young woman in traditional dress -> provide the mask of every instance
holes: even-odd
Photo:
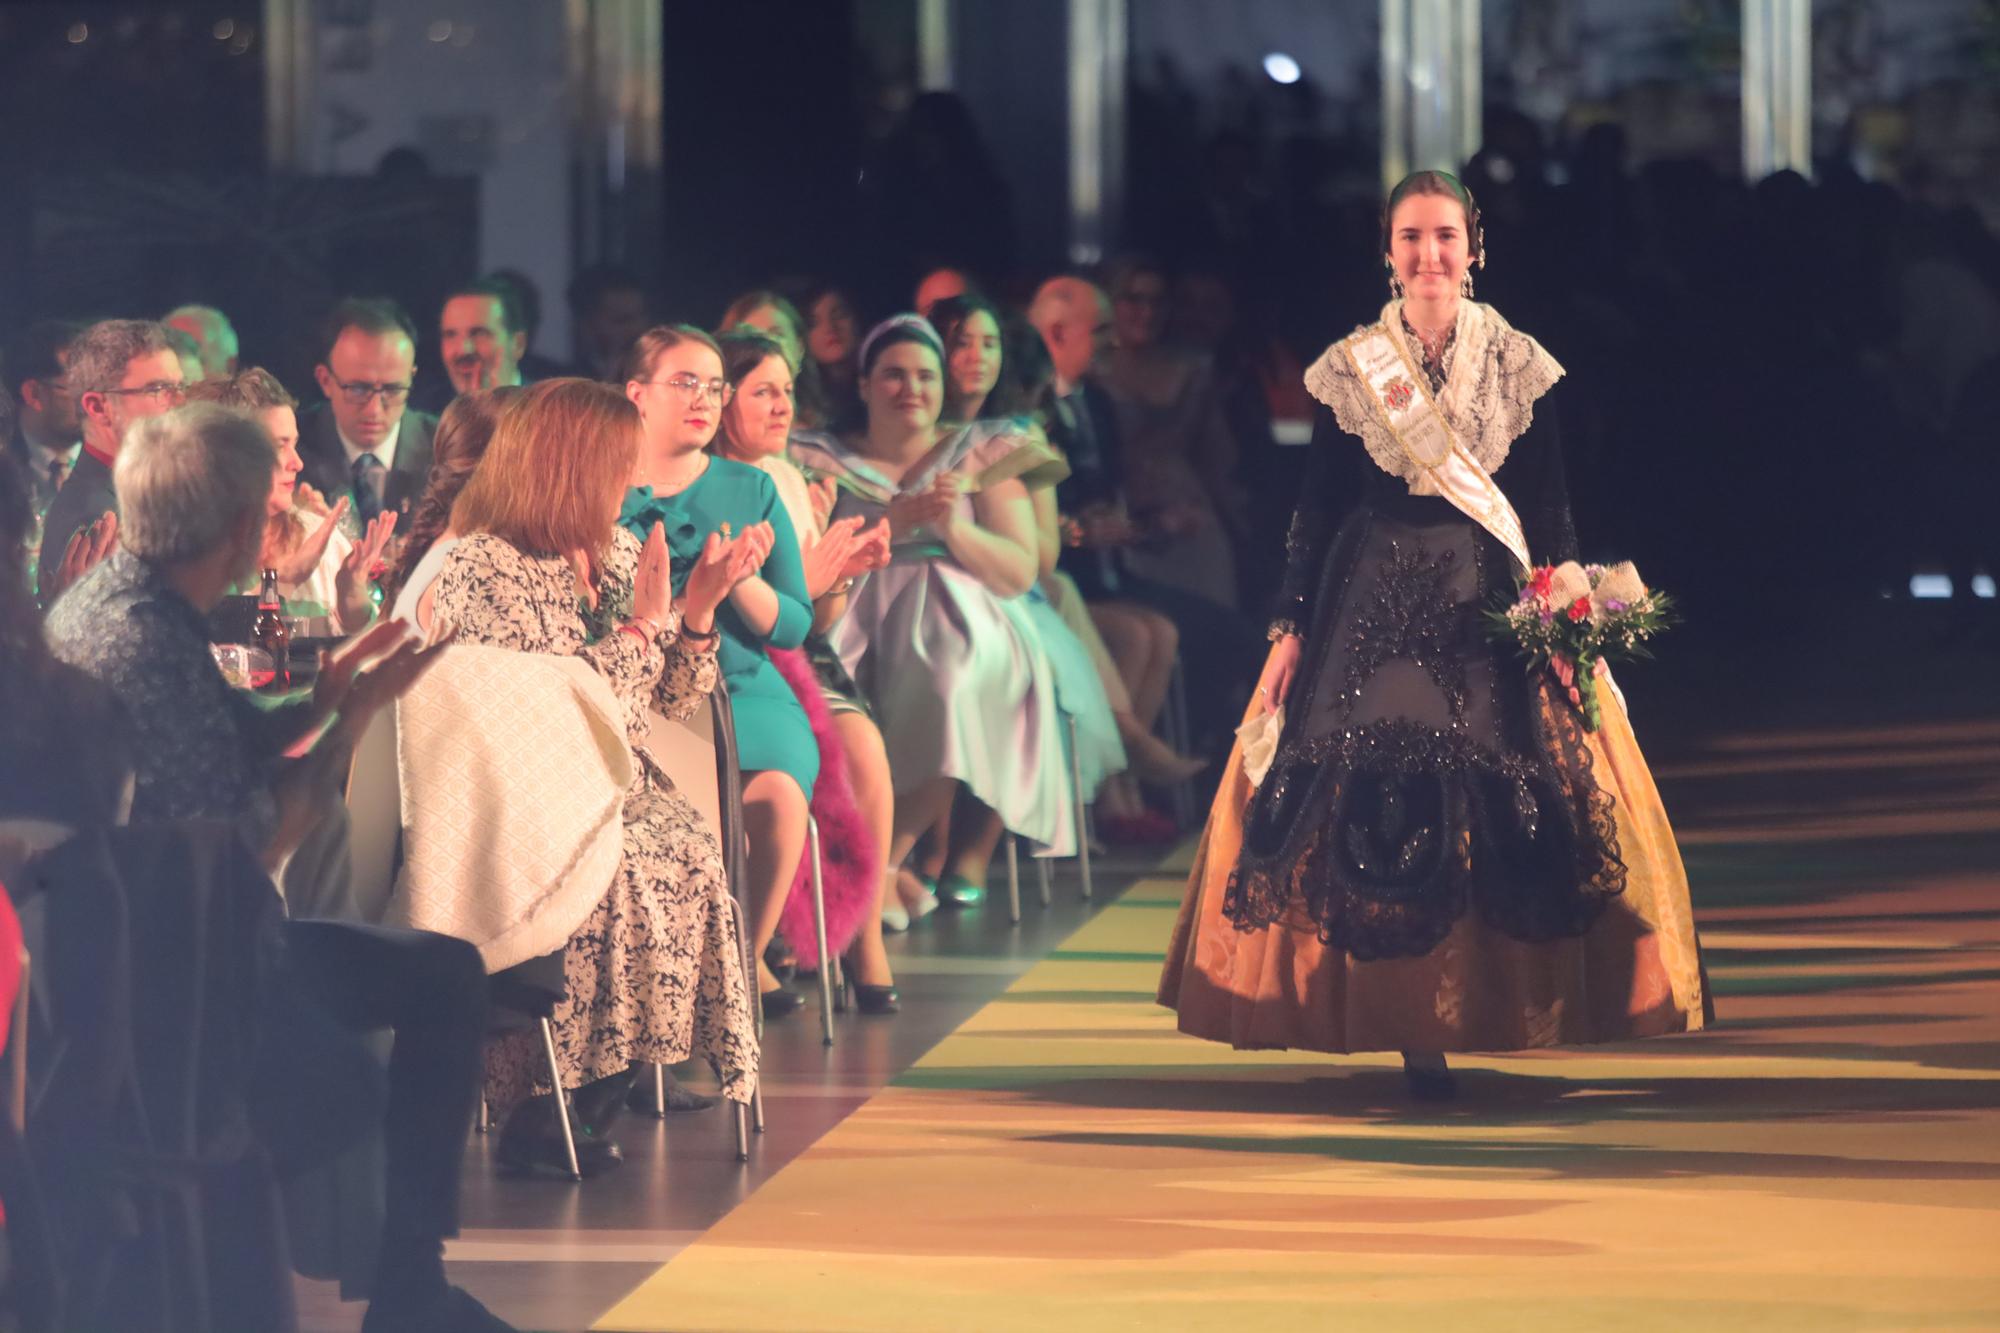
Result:
[[[1551,389],[1564,371],[1542,346],[1471,297],[1471,269],[1485,262],[1477,206],[1461,183],[1443,172],[1417,172],[1394,189],[1384,210],[1383,247],[1393,297],[1376,322],[1331,346],[1305,374],[1319,408],[1307,480],[1293,519],[1273,647],[1249,713],[1280,728],[1267,772],[1233,754],[1196,859],[1158,994],[1188,1033],[1245,1047],[1401,1052],[1414,1094],[1452,1095],[1444,1054],[1611,1041],[1702,1028],[1709,1012],[1682,863],[1664,811],[1614,690],[1604,690],[1603,727],[1590,733],[1551,671],[1530,671],[1483,632],[1482,609],[1513,592],[1525,567],[1576,556]]]

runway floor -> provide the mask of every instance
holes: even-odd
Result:
[[[723,1114],[626,1123],[627,1168],[584,1187],[497,1179],[482,1141],[468,1147],[468,1231],[449,1251],[453,1276],[522,1328],[682,1330],[1289,1329],[1777,1330],[2000,1329],[2000,722],[1744,728],[1657,746],[1656,771],[1683,840],[1721,1017],[1712,1032],[1648,1043],[1465,1061],[1456,1103],[1411,1104],[1392,1059],[1234,1052],[1179,1036],[1150,998],[1179,889],[1175,865],[1101,864],[1097,904],[1082,904],[1065,874],[1053,910],[1031,906],[1017,931],[998,906],[927,922],[895,947],[906,1012],[893,1020],[842,1018],[836,1047],[822,1048],[810,1010],[771,1031],[769,1131],[740,1167]],[[307,1329],[358,1328],[358,1311],[310,1282],[301,1286]]]

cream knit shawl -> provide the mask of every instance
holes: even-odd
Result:
[[[453,935],[477,946],[490,972],[559,950],[607,893],[622,854],[622,806],[635,769],[618,700],[605,678],[578,657],[525,653],[482,646],[453,646],[398,704],[398,754],[405,855],[388,918],[394,923]]]

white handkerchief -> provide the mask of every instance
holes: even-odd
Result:
[[[1273,761],[1284,725],[1284,711],[1282,707],[1275,711],[1259,713],[1241,725],[1236,732],[1241,747],[1244,772],[1253,788],[1260,786]]]

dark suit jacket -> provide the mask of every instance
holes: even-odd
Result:
[[[72,536],[117,507],[111,469],[85,450],[79,454],[76,466],[50,505],[45,521],[36,592],[45,604],[51,592],[55,571]]]
[[[1049,411],[1046,429],[1051,442],[1066,454],[1071,469],[1069,477],[1057,486],[1058,506],[1064,514],[1074,514],[1091,505],[1122,503],[1124,486],[1121,457],[1122,444],[1116,410],[1108,392],[1094,381],[1086,380],[1077,394],[1070,396],[1069,405],[1088,413],[1088,430],[1071,427],[1060,410]],[[1099,598],[1117,594],[1123,560],[1118,552],[1065,547],[1059,558],[1059,567],[1073,578],[1086,597]]]
[[[299,450],[304,467],[300,477],[333,503],[341,495],[351,495],[352,473],[331,411],[323,404],[301,415]],[[436,418],[410,407],[404,413],[394,459],[384,485],[385,507],[406,515],[423,492],[432,460]]]

